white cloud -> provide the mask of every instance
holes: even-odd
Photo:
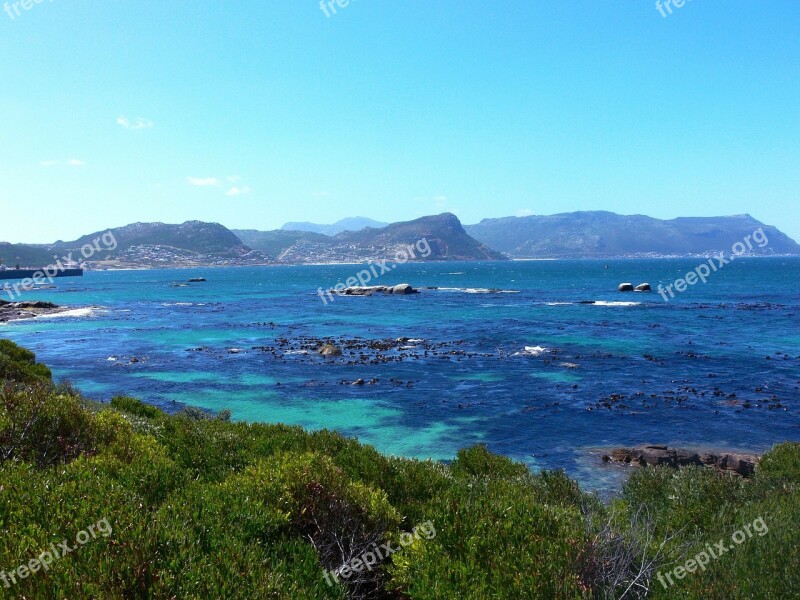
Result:
[[[249,194],[251,190],[248,186],[244,186],[240,187],[239,186],[235,186],[228,190],[225,195],[231,197],[244,195]]]
[[[217,186],[221,183],[217,178],[213,177],[200,178],[192,177],[187,178],[189,184],[193,186],[200,187],[208,187]]]
[[[119,116],[116,121],[116,123],[125,129],[132,130],[136,130],[149,129],[154,127],[154,122],[150,120],[141,117],[131,120],[123,116]]]
[[[86,165],[86,162],[82,160],[76,159],[72,159],[68,160],[66,164],[69,166],[74,167],[82,167]]]
[[[516,216],[519,217],[525,217],[534,215],[533,211],[529,209],[521,209],[516,212]]]

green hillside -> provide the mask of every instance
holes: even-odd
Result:
[[[280,230],[268,231],[246,230],[232,230],[243,243],[252,249],[263,253],[272,259],[276,259],[287,249],[296,245],[305,243],[330,244],[331,240],[328,236],[318,233],[302,231]]]
[[[5,266],[12,268],[18,264],[22,267],[42,267],[50,265],[55,261],[53,252],[46,249],[24,244],[11,244],[0,241],[0,259]]]

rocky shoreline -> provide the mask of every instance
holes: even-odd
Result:
[[[0,323],[4,323],[54,314],[64,312],[70,309],[56,305],[52,303],[39,301],[21,302],[11,302],[0,299]]]
[[[617,448],[602,456],[602,460],[607,463],[616,463],[634,466],[654,466],[663,465],[675,468],[686,466],[704,466],[712,468],[718,471],[748,477],[753,474],[760,459],[759,455],[728,452],[716,450],[702,453],[690,450],[673,448],[663,445],[645,445],[632,448]]]

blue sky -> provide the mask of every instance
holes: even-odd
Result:
[[[692,0],[663,18],[651,0],[460,2],[354,0],[327,18],[316,0],[226,1],[210,2],[46,0],[16,14],[12,1],[0,19],[0,241],[50,242],[136,221],[214,220],[232,228],[275,229],[287,221],[331,222],[355,214],[392,222],[451,210],[467,224],[488,217],[600,209],[665,218],[749,213],[800,240],[800,4],[794,0]]]

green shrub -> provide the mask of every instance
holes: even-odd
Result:
[[[756,472],[756,478],[759,480],[767,480],[798,485],[800,485],[800,443],[795,442],[793,443],[786,443],[775,446],[772,450],[763,456],[758,465]]]
[[[111,406],[116,409],[123,412],[150,419],[156,419],[163,416],[163,412],[154,406],[145,403],[138,399],[126,396],[117,396],[111,399]]]
[[[17,345],[9,340],[0,339],[0,381],[5,380],[15,381],[25,383],[49,382],[53,379],[50,370],[44,365],[36,363],[34,353]]]
[[[525,477],[530,476],[530,471],[524,464],[514,462],[508,458],[490,453],[485,445],[477,445],[470,448],[460,450],[457,457],[452,466],[453,473],[462,476],[473,476],[503,478]]]
[[[100,433],[95,417],[88,411],[80,398],[60,392],[49,385],[39,383],[27,386],[5,382],[0,385],[0,460],[19,460],[30,461],[41,467],[69,462],[84,453],[93,453],[96,449]]]

